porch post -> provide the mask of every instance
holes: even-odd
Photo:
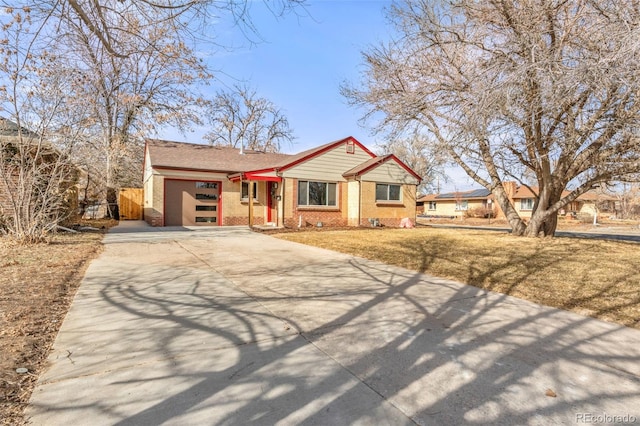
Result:
[[[253,200],[254,196],[253,191],[253,183],[250,179],[248,182],[248,206],[249,210],[248,215],[249,223],[249,227],[253,227]]]

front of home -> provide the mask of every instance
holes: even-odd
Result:
[[[416,186],[420,183],[420,177],[394,155],[376,156],[353,137],[349,137],[293,155],[269,153],[151,139],[146,141],[144,175],[144,219],[153,226],[189,226],[268,225],[281,227],[324,226],[370,226],[377,224],[388,226],[398,226],[403,218],[415,219]]]
[[[481,217],[504,218],[504,214],[489,190],[483,188],[467,191],[462,191],[438,194],[429,194],[421,197],[416,201],[423,206],[422,215],[433,217]],[[575,217],[579,215],[592,216],[597,213],[610,213],[615,211],[615,198],[604,194],[600,194],[593,191],[588,191],[559,211],[560,216]],[[519,216],[523,218],[530,218],[532,214],[536,196],[537,188],[520,185],[513,181],[503,182],[508,197]],[[565,191],[562,196],[566,196],[569,192]]]

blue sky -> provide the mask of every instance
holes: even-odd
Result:
[[[344,81],[357,82],[361,66],[361,52],[369,46],[389,38],[390,28],[385,21],[384,8],[390,6],[391,0],[323,0],[309,2],[308,8],[277,18],[259,1],[251,2],[251,14],[263,40],[252,46],[237,28],[226,29],[219,39],[221,43],[244,46],[226,52],[219,50],[208,55],[208,61],[212,68],[222,71],[215,74],[220,81],[207,89],[212,96],[216,89],[240,82],[256,90],[258,96],[269,99],[284,111],[296,137],[294,144],[283,146],[283,152],[294,153],[351,135],[372,148],[376,140],[368,130],[359,126],[358,121],[364,112],[348,106],[339,92],[339,85]],[[185,135],[169,130],[159,136],[165,138],[201,143],[205,129],[198,129]],[[257,36],[249,35],[251,39],[257,40]]]
[[[342,82],[358,83],[362,68],[362,51],[390,39],[393,30],[387,21],[385,9],[392,4],[392,0],[308,0],[307,8],[276,18],[264,5],[263,1],[249,1],[251,15],[262,41],[252,45],[237,27],[224,27],[224,23],[215,25],[221,44],[235,46],[234,49],[209,51],[209,47],[199,46],[199,50],[217,72],[217,82],[207,88],[207,94],[213,96],[216,90],[237,83],[245,84],[256,90],[258,96],[267,98],[281,108],[287,117],[296,138],[292,145],[285,144],[282,148],[284,153],[295,153],[351,135],[373,150],[382,136],[372,135],[370,129],[362,127],[359,123],[364,111],[349,107],[338,91]],[[450,169],[448,173],[452,181],[441,186],[443,191],[464,190],[476,185],[460,170]],[[207,129],[202,127],[184,135],[170,129],[160,134],[160,138],[197,143],[206,143],[201,139]],[[258,40],[257,36],[248,34],[251,39]]]

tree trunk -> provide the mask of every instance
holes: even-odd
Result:
[[[520,236],[524,234],[526,226],[514,208],[502,184],[496,186],[492,191],[496,201],[504,213],[507,220],[512,230],[512,235]]]
[[[549,216],[547,218],[544,222],[543,226],[543,230],[544,236],[554,236],[557,228],[558,220],[558,216],[556,211]]]
[[[528,223],[525,231],[522,235],[529,237],[553,237],[556,230],[558,221],[557,216],[557,212],[550,213],[547,211],[536,210]]]
[[[529,221],[523,234],[521,235],[528,237],[537,237],[541,235],[543,226],[544,226],[544,221],[541,216],[534,213]]]

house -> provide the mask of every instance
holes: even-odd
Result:
[[[467,191],[454,192],[439,194],[429,194],[421,197],[417,200],[424,205],[422,214],[431,217],[491,217],[504,218],[505,216],[489,190],[483,188]],[[615,198],[589,190],[560,210],[559,215],[573,217],[579,215],[593,216],[594,212],[615,212]],[[504,182],[505,190],[515,209],[521,218],[530,218],[532,213],[536,195],[532,191],[538,191],[537,187],[529,188],[512,181]],[[564,191],[563,196],[569,195],[569,191]]]
[[[75,184],[77,180],[78,170],[51,142],[42,140],[41,136],[27,129],[8,119],[0,117],[0,226],[8,221],[18,211],[28,211],[32,218],[36,216],[31,209],[37,209],[41,215],[44,203],[45,209],[52,209],[67,214],[71,214],[77,206],[77,188]],[[48,181],[53,175],[59,180],[53,183]],[[50,192],[43,191],[37,185],[46,187]],[[51,214],[51,210],[46,213]]]
[[[606,212],[611,213],[615,212],[615,198],[592,190],[578,196],[576,200],[572,201],[559,211],[560,216],[574,217],[581,216],[592,216],[596,213]],[[538,192],[538,187],[533,187],[529,188],[512,181],[504,183],[506,191],[520,217],[525,218],[530,218],[532,213],[536,195],[532,191]],[[565,190],[562,195],[564,197],[571,192]]]
[[[375,225],[398,226],[403,218],[415,219],[416,186],[420,183],[420,177],[394,155],[376,156],[352,136],[293,155],[270,153],[152,139],[146,140],[144,172],[144,219],[153,226],[209,225],[265,225],[290,227],[307,226],[370,226]]]
[[[479,211],[484,211],[491,208],[493,198],[489,190],[483,189],[477,189],[468,191],[458,191],[449,193],[437,194],[430,194],[419,198],[418,201],[423,203],[423,214],[430,216],[447,217],[456,217],[468,215],[470,212]]]

